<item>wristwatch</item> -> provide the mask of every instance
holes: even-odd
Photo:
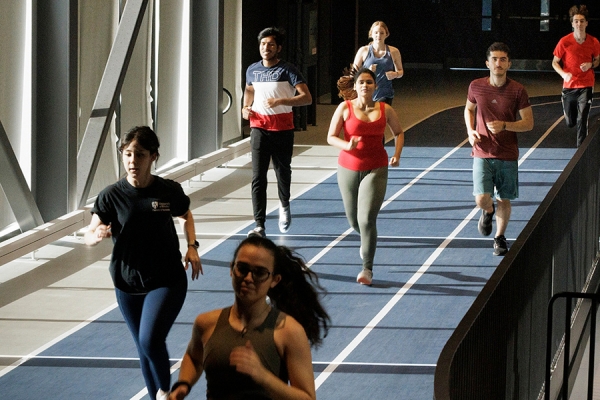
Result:
[[[199,247],[199,243],[196,239],[194,242],[195,243],[188,243],[188,247],[193,247],[197,250]]]

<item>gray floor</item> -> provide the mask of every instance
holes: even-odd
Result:
[[[86,247],[80,234],[62,238],[28,256],[0,266],[0,377],[11,370],[11,365],[23,357],[34,355],[115,306],[113,287],[107,269],[112,244],[107,240],[94,248]],[[250,192],[250,157],[242,156],[222,168],[216,168],[185,183],[185,190],[191,197],[197,232],[200,232],[201,254],[220,242],[223,237],[252,224]],[[434,113],[451,107],[464,105],[469,81],[475,76],[485,76],[487,71],[428,71],[407,69],[405,78],[395,81],[397,91],[394,106],[408,135],[412,126]],[[331,104],[328,96],[319,98],[317,124],[297,133],[293,170],[292,196],[296,197],[335,171],[338,151],[325,143],[330,118],[336,106]],[[555,95],[560,93],[561,79],[554,72],[535,73],[513,72],[511,76],[525,84],[531,96]],[[270,208],[276,206],[276,188],[271,184],[268,192]],[[274,183],[274,174],[268,180]]]

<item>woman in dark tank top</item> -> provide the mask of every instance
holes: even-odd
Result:
[[[273,399],[284,398],[315,399],[316,395],[310,346],[320,344],[328,329],[330,318],[322,306],[316,288],[321,289],[316,274],[307,267],[303,259],[284,246],[277,246],[271,240],[254,235],[241,242],[235,252],[230,271],[235,298],[232,306],[198,315],[194,323],[192,336],[182,362],[178,381],[173,386],[169,399],[184,399],[205,370],[207,383],[207,399]]]

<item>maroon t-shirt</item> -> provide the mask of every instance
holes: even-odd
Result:
[[[489,76],[472,81],[468,90],[468,100],[477,105],[476,114],[476,129],[482,140],[474,146],[471,155],[480,158],[492,158],[504,160],[517,160],[519,155],[517,137],[516,133],[506,130],[493,135],[486,126],[486,121],[500,121],[515,122],[519,116],[519,111],[530,106],[529,97],[523,85],[509,78],[502,87],[496,87],[489,84]]]

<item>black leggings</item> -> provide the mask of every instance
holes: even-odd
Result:
[[[130,294],[115,288],[117,302],[135,342],[140,359],[140,363],[150,399],[154,399],[159,388],[166,392],[170,389],[170,363],[166,343],[167,336],[173,324],[183,305],[186,296],[187,286],[187,279],[175,287],[163,287],[152,290],[145,294]]]

